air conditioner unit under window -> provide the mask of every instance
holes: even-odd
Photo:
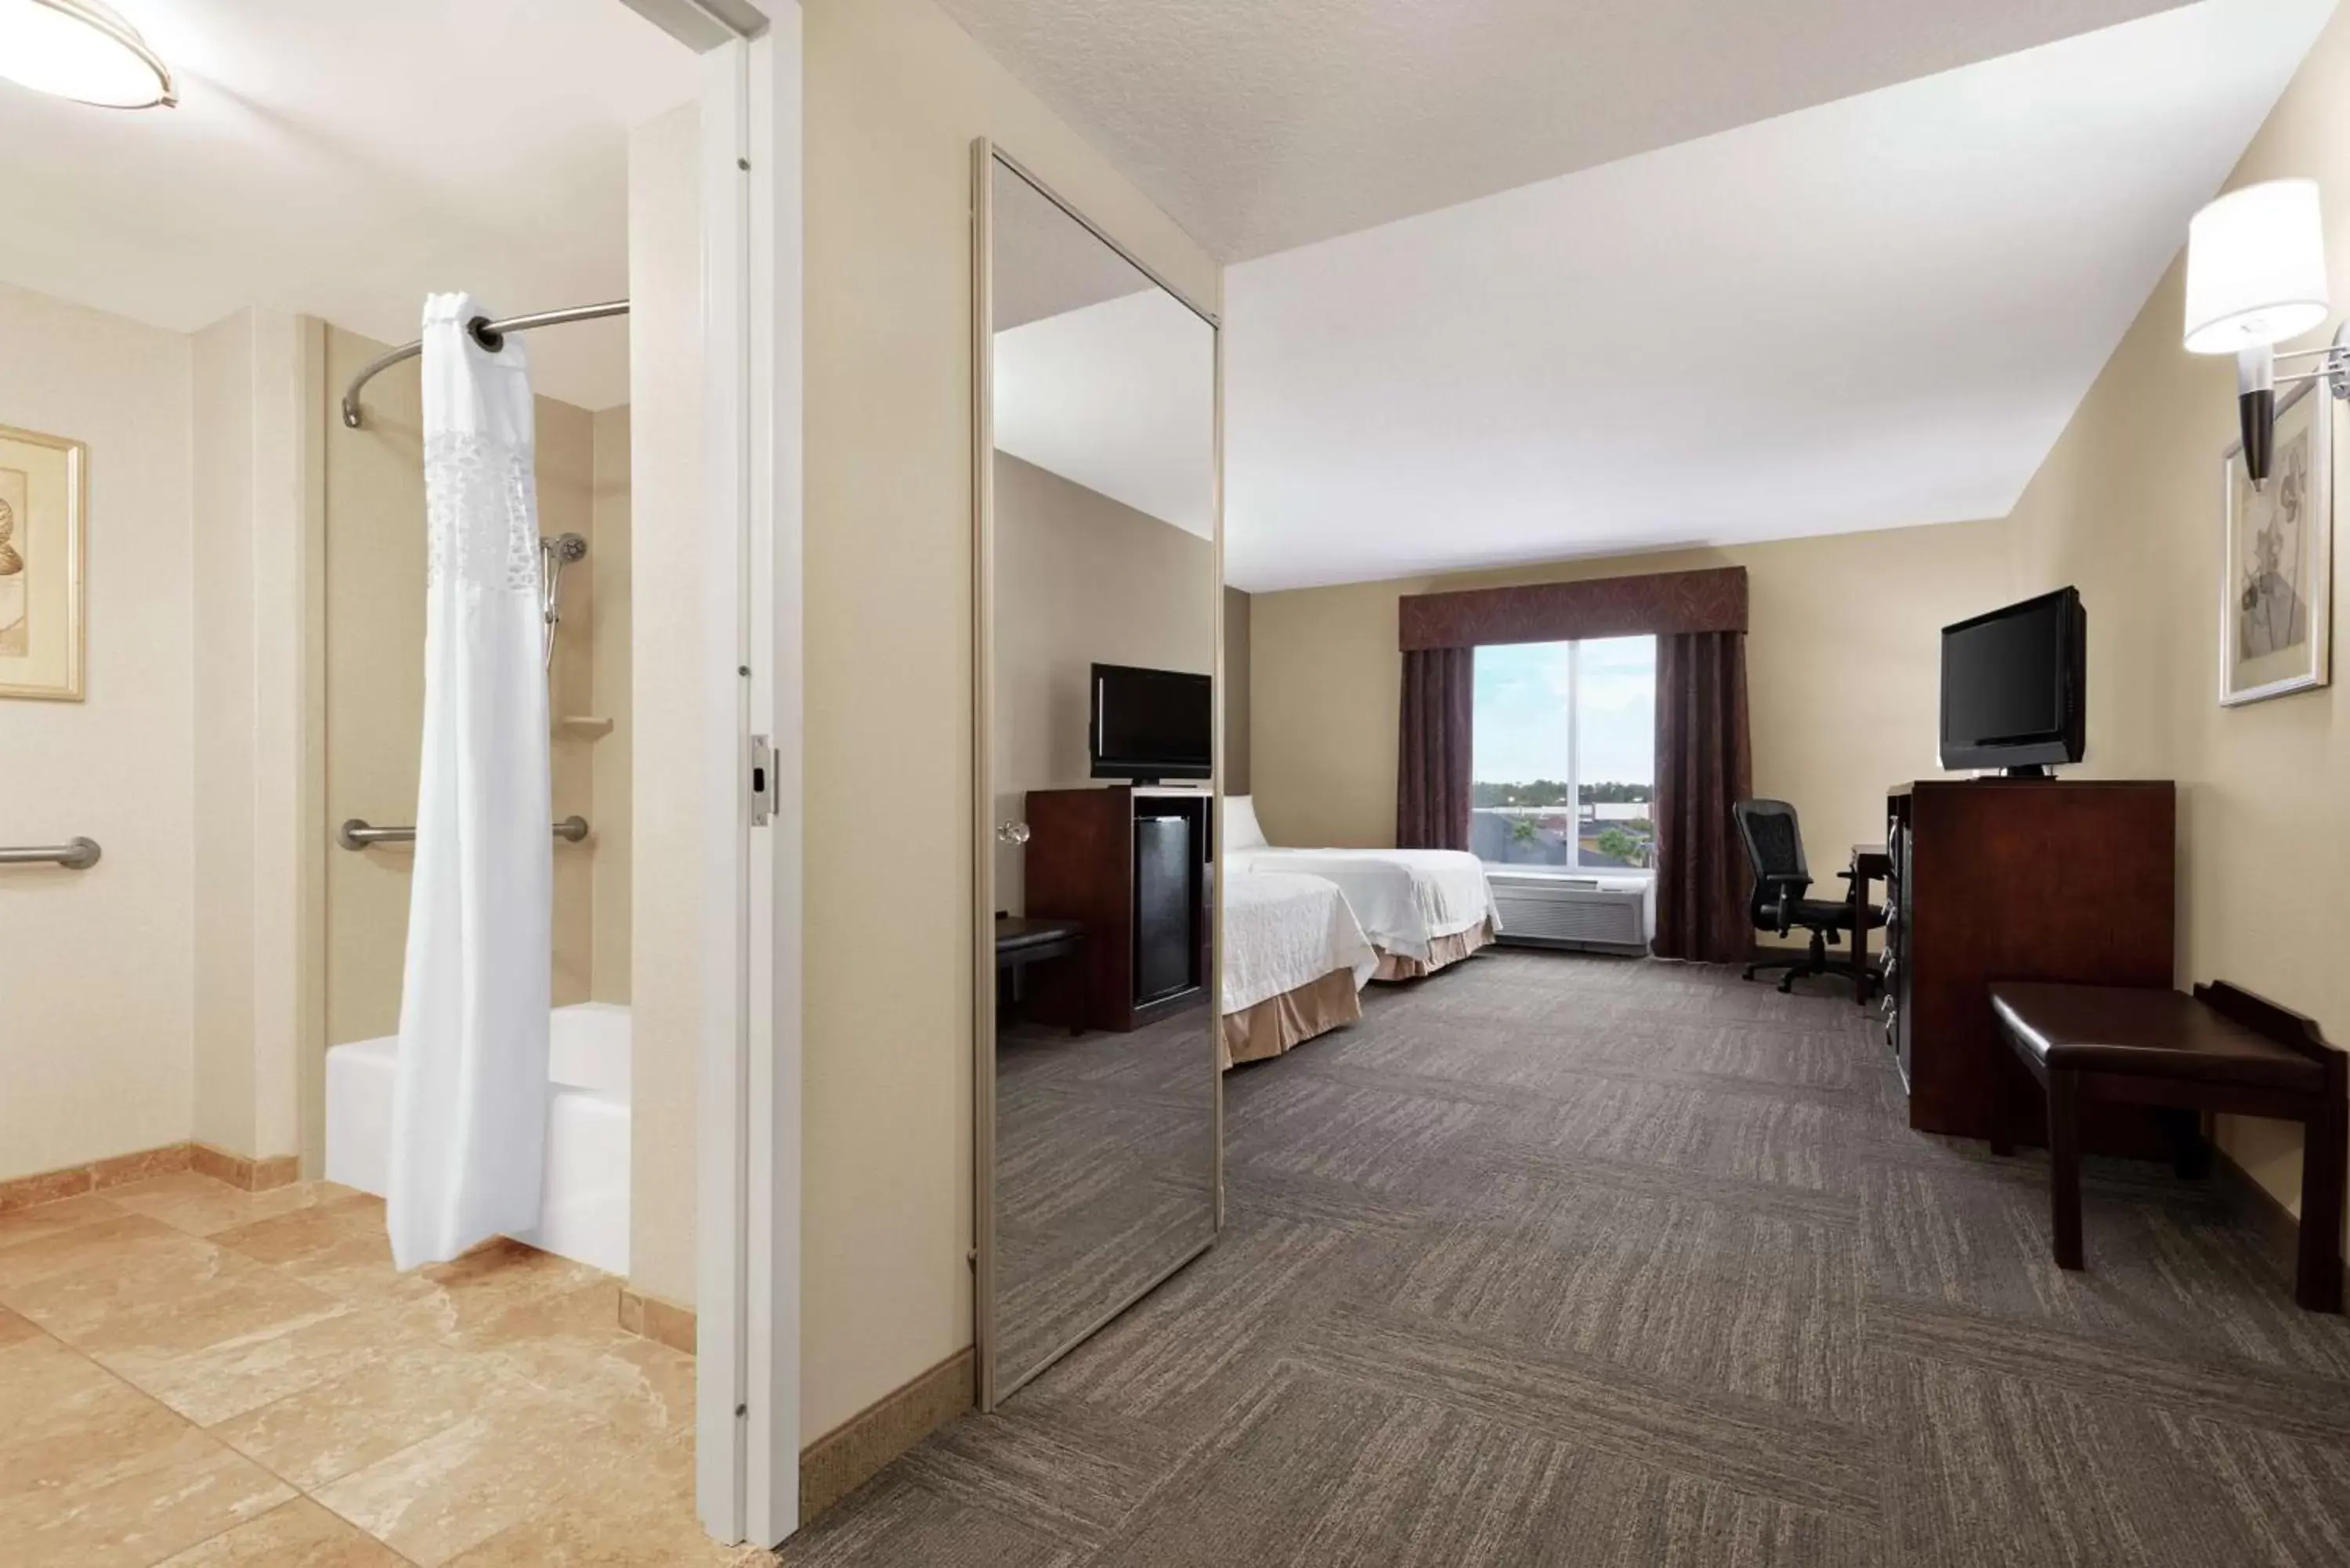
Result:
[[[1505,943],[1635,954],[1647,953],[1651,928],[1652,878],[1633,877],[1532,875],[1489,874],[1503,929],[1499,940]]]

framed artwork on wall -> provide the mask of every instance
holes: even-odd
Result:
[[[2309,381],[2282,400],[2275,416],[2272,477],[2256,492],[2239,460],[2241,443],[2231,444],[2223,458],[2225,507],[2220,660],[2220,701],[2237,705],[2324,686],[2330,681],[2329,650],[2334,400]]]
[[[84,696],[86,447],[68,439],[0,426],[0,698],[79,701]]]

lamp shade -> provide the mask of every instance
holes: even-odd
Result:
[[[175,100],[170,70],[136,30],[99,0],[0,0],[0,77],[45,93],[102,107],[133,109],[171,106]]]
[[[2286,179],[2243,187],[2210,202],[2190,221],[2187,270],[2184,347],[2197,354],[2233,354],[2243,348],[2273,345],[2320,326],[2330,311],[2318,188],[2312,179]]]

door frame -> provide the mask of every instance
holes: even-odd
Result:
[[[802,101],[803,30],[799,0],[620,0],[702,57],[700,89],[704,478],[702,553],[705,638],[698,691],[704,732],[697,784],[702,828],[696,866],[702,942],[697,1106],[696,1312],[697,1315],[696,1497],[702,1523],[718,1540],[776,1545],[799,1525],[802,933]]]

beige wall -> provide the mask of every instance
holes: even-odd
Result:
[[[313,575],[319,565],[307,422],[321,423],[322,338],[317,323],[278,313],[244,309],[195,335],[192,345],[193,559],[192,576],[194,755],[193,1137],[221,1148],[262,1158],[301,1148],[298,1069],[317,993],[314,884],[322,853],[316,764]]]
[[[1222,687],[1224,733],[1222,786],[1228,794],[1248,794],[1252,789],[1251,677],[1252,657],[1252,595],[1228,587],[1223,591],[1223,657]]]
[[[251,314],[239,312],[195,336],[192,350],[192,441],[193,525],[203,543],[192,561],[192,646],[200,666],[193,682],[193,726],[204,739],[192,756],[194,874],[207,907],[193,929],[192,1129],[196,1137],[222,1147],[249,1152],[255,1132],[251,924],[255,877],[252,751],[246,742],[255,721],[252,519],[255,477],[251,458],[257,421],[252,395],[255,353]]]
[[[997,822],[1021,819],[1028,790],[1092,784],[1088,742],[1090,666],[1097,661],[1211,674],[1214,661],[1216,564],[1212,543],[1000,451],[995,455],[994,767]],[[1012,913],[1024,911],[1022,852],[1015,846],[996,846],[996,906]]]
[[[423,709],[425,527],[419,377],[401,366],[369,383],[365,427],[355,431],[330,419],[324,441],[326,822],[359,817],[380,825],[413,822]],[[326,1039],[331,1044],[390,1035],[397,1031],[412,857],[404,846],[335,851],[326,860]],[[590,556],[565,576],[566,621],[551,689],[553,715],[597,713],[593,679],[594,573],[594,463],[593,415],[543,395],[536,400],[537,484],[542,534],[577,532],[590,540]],[[552,983],[556,1004],[588,999],[594,943],[593,861],[608,848],[595,837],[584,845],[556,844]],[[600,742],[559,727],[552,746],[554,817],[577,812],[598,823],[592,758]],[[325,396],[338,397],[351,375],[386,346],[332,327],[327,333]]]
[[[601,815],[593,790],[594,750],[602,743],[590,732],[563,722],[567,718],[595,717],[599,710],[592,685],[595,548],[593,503],[596,489],[592,413],[540,395],[536,402],[536,462],[540,532],[546,538],[575,531],[590,541],[587,559],[567,569],[563,582],[565,620],[549,671],[551,820],[579,814],[595,826]],[[593,837],[582,846],[556,841],[553,880],[551,1001],[558,1006],[588,1000],[594,944],[593,864],[605,846]]]
[[[596,852],[592,857],[593,918],[590,992],[594,1000],[625,1003],[630,996],[632,833],[631,485],[629,409],[623,407],[598,411],[593,417],[593,526],[590,558],[571,569],[579,576],[588,648],[592,651],[588,697],[596,718],[611,725],[591,752]],[[565,609],[567,637],[575,630]]]
[[[696,1132],[701,934],[698,757],[706,742],[695,693],[704,603],[698,531],[702,456],[697,111],[689,105],[631,132],[629,143],[630,400],[629,458],[634,483],[629,561],[634,734],[629,748],[632,798],[630,992],[633,1012],[631,1282],[639,1292],[690,1304],[695,1291]]]
[[[1939,628],[2013,598],[2007,524],[1981,522],[1793,540],[1734,548],[1587,559],[1547,566],[1254,595],[1251,612],[1253,795],[1268,836],[1285,845],[1386,846],[1393,842],[1400,670],[1396,605],[1400,597],[1434,590],[1742,565],[1750,582],[1749,686],[1756,793],[1796,805],[1812,859],[1823,880],[1842,865],[1850,844],[1882,841],[1887,786],[1938,774]]]
[[[813,1438],[972,1342],[970,832],[971,642],[970,141],[989,135],[1196,298],[1216,300],[1220,275],[1211,260],[927,0],[811,0],[806,7],[806,980],[803,1433]]]
[[[2088,607],[2091,693],[2087,776],[2174,776],[2181,786],[2179,981],[2225,977],[2316,1017],[2335,1042],[2350,1042],[2350,968],[2340,958],[2350,920],[2350,682],[2227,711],[2216,704],[2220,564],[2220,454],[2236,433],[2230,363],[2181,352],[2181,268],[2174,264],[2126,335],[2013,514],[2017,587],[2023,592],[2077,583]],[[2336,15],[2231,177],[2230,186],[2288,175],[2316,178],[2330,221],[2328,245],[2335,300],[2350,299],[2350,10]],[[2220,1141],[2277,1197],[2297,1204],[2300,1136],[2290,1127],[2225,1118]],[[2344,540],[2337,528],[2335,594],[2340,595]]]
[[[0,700],[0,843],[54,843],[84,834],[102,843],[104,859],[85,873],[38,867],[0,869],[0,1179],[185,1139],[191,1129],[194,800],[190,782],[193,740],[191,338],[14,289],[0,291],[0,423],[78,440],[88,446],[87,671],[83,702]]]

